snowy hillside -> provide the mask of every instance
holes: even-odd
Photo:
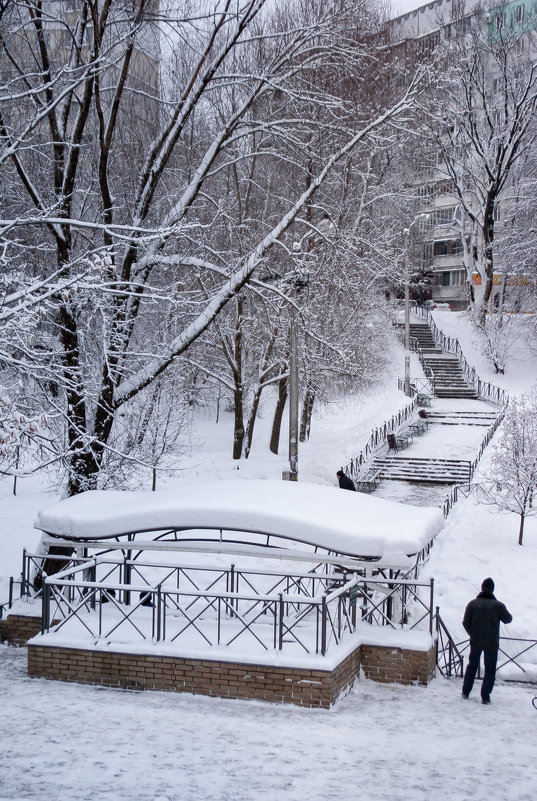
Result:
[[[499,684],[490,707],[477,706],[479,699],[460,701],[460,680],[436,679],[428,688],[383,686],[361,679],[351,694],[330,713],[247,702],[158,693],[136,693],[31,680],[25,676],[25,650],[0,647],[0,691],[4,728],[11,735],[0,751],[0,800],[35,799],[44,795],[71,801],[201,801],[273,801],[325,801],[328,795],[349,801],[359,795],[369,801],[420,801],[451,796],[482,801],[490,797],[491,770],[494,765],[494,795],[502,801],[533,801],[537,772],[532,746],[537,716],[531,705],[534,687]],[[496,593],[513,614],[509,636],[537,639],[535,576],[537,568],[537,518],[528,519],[524,547],[517,546],[518,520],[513,514],[499,515],[469,499],[458,502],[439,535],[423,575],[434,576],[436,604],[455,639],[464,638],[460,623],[466,602],[476,595],[483,577],[490,575],[496,580]],[[398,348],[391,373],[369,397],[349,398],[316,410],[310,441],[299,448],[300,479],[336,487],[335,472],[361,450],[371,431],[407,403],[395,380],[403,373],[404,353]],[[231,459],[231,415],[222,415],[219,423],[201,415],[193,427],[191,453],[184,459],[182,476],[159,481],[171,491],[185,480],[198,480],[210,494],[211,483],[226,479],[279,479],[287,465],[285,444],[277,457],[267,450],[271,415],[268,407],[258,421],[251,458],[238,464]],[[18,574],[22,547],[35,548],[40,535],[32,526],[39,509],[55,501],[38,476],[19,481],[15,498],[9,478],[0,482],[1,526],[0,600],[6,601],[9,575]],[[444,332],[460,338],[467,360],[486,378],[514,393],[528,391],[537,376],[537,359],[524,347],[505,375],[496,377],[474,344],[475,337],[463,315],[437,311],[435,319]],[[486,451],[474,480],[487,473],[493,445]],[[412,375],[420,368],[413,356]]]

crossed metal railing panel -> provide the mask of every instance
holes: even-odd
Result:
[[[179,566],[157,565],[167,582],[149,586],[142,561],[137,563],[136,577],[141,583],[127,585],[118,581],[125,563],[95,557],[46,579],[43,597],[43,632],[50,631],[52,619],[59,620],[54,630],[60,630],[76,618],[94,640],[111,637],[121,627],[127,627],[135,639],[175,642],[188,634],[200,638],[205,644],[230,646],[241,638],[252,639],[264,649],[295,646],[308,653],[325,651],[356,631],[357,603],[361,598],[360,612],[362,621],[396,628],[407,624],[407,608],[410,604],[424,610],[408,628],[414,628],[432,614],[431,607],[420,596],[420,587],[429,587],[432,600],[432,582],[419,582],[415,579],[385,578],[371,579],[349,572],[344,575],[322,574],[279,575],[275,581],[275,571],[235,570]],[[395,600],[401,611],[400,620],[394,621]],[[204,588],[196,574],[208,576]],[[134,604],[130,602],[132,593],[139,593],[139,600]],[[244,579],[242,591],[238,591],[237,577]],[[148,563],[147,567],[154,571],[155,563]],[[404,574],[408,576],[415,572],[413,568]],[[99,572],[105,579],[95,580]],[[180,581],[183,587],[170,586]],[[270,592],[265,592],[268,580]],[[188,578],[188,589],[183,588]]]
[[[527,667],[529,663],[534,667],[529,680],[534,682],[534,676],[537,671],[537,640],[522,638],[500,636],[499,657],[496,672],[501,677],[501,673],[512,667],[516,672],[511,674],[507,680],[527,680],[528,671]],[[457,642],[453,639],[440,616],[438,607],[436,606],[435,619],[437,638],[437,666],[441,674],[447,677],[457,676],[462,677],[464,672],[464,658],[470,647],[469,639]],[[536,662],[526,663],[521,661],[521,657],[532,651]],[[480,668],[476,677],[481,678]],[[515,649],[517,653],[508,652]]]

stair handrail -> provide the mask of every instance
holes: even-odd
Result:
[[[485,382],[480,379],[475,368],[469,365],[463,353],[462,348],[458,339],[446,335],[437,325],[433,317],[430,309],[424,309],[423,312],[432,334],[435,341],[442,349],[457,356],[462,371],[468,382],[474,386],[477,396],[502,406],[508,403],[509,399],[508,393],[503,389],[489,382]]]
[[[503,419],[505,415],[508,404],[504,404],[501,409],[495,420],[488,430],[482,441],[480,448],[476,457],[470,464],[470,470],[469,479],[471,482],[475,471],[484,451]]]
[[[409,420],[414,416],[417,406],[417,392],[412,399],[412,401],[391,417],[389,421],[385,421],[382,425],[372,430],[371,434],[365,446],[356,457],[352,459],[346,467],[342,468],[346,474],[350,476],[352,480],[357,480],[360,476],[361,471],[370,460],[373,455],[379,451],[386,444],[388,434],[395,433]]]
[[[458,676],[463,677],[464,658],[459,649],[457,644],[449,632],[439,613],[439,608],[437,605],[435,614],[436,642],[436,664],[441,674],[445,677]]]
[[[431,387],[433,396],[435,393],[435,380],[433,371],[426,363],[424,354],[417,338],[411,337],[410,340],[410,348],[412,351],[417,353],[422,369]]]
[[[418,355],[419,362],[428,381],[433,395],[435,394],[434,374],[431,368],[426,364],[424,355],[418,340],[416,337],[409,336],[409,340],[410,350]],[[404,343],[404,334],[399,336],[400,341]],[[414,392],[414,389],[411,385],[411,392]]]

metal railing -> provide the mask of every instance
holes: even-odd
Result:
[[[472,479],[477,466],[482,456],[485,449],[505,416],[506,406],[503,406],[500,412],[493,423],[489,428],[481,443],[480,448],[477,455],[470,465],[470,481]]]
[[[357,457],[353,458],[343,469],[353,480],[358,480],[371,458],[386,445],[388,434],[395,433],[399,430],[415,416],[417,405],[417,397],[415,395],[410,403],[397,413],[393,415],[389,421],[385,421],[382,425],[373,430],[366,444]]]
[[[439,614],[439,607],[436,607],[435,620],[435,627],[437,639],[436,661],[438,670],[444,677],[463,676],[464,657],[460,652],[457,645],[451,636]]]
[[[434,340],[442,349],[450,353],[454,354],[457,358],[464,376],[469,383],[474,386],[478,397],[499,405],[504,405],[508,403],[509,397],[508,393],[503,389],[488,382],[481,381],[475,369],[469,365],[465,357],[458,339],[448,336],[438,328],[430,310],[428,309],[420,309],[420,315],[425,318],[430,329]]]
[[[145,563],[94,558],[45,579],[42,596],[42,633],[62,631],[77,640],[82,635],[95,641],[133,640],[157,643],[186,642],[190,645],[231,647],[236,642],[246,640],[264,650],[294,650],[323,654],[355,631],[358,621],[371,625],[413,628],[425,625],[433,632],[433,581],[420,582],[415,579],[365,578],[349,572],[326,574],[282,574],[275,571],[237,570],[233,565],[229,568]],[[409,625],[411,605],[413,623]],[[125,584],[125,569],[130,580]]]
[[[499,640],[498,661],[495,674],[507,681],[528,681],[533,683],[537,674],[537,640],[532,639],[500,636]],[[440,673],[446,677],[462,677],[464,673],[464,659],[470,648],[470,640],[466,639],[457,643],[449,633],[439,613],[440,608],[436,607],[435,618],[435,627],[437,638],[437,666]],[[536,660],[531,663],[523,662],[521,657],[530,655]],[[477,678],[481,679],[481,673],[479,668]]]

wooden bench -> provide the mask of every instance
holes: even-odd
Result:
[[[413,434],[420,435],[425,432],[428,428],[429,423],[427,419],[419,419],[408,427],[412,430]]]
[[[365,492],[371,494],[380,482],[380,470],[374,470],[372,469],[368,471],[360,478],[355,481],[356,490],[360,492]]]
[[[405,430],[396,435],[394,434],[387,434],[388,452],[391,450],[397,451],[408,447],[413,440],[413,435],[411,431]]]

